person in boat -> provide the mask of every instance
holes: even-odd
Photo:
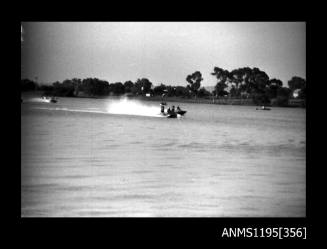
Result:
[[[171,111],[169,107],[167,110],[167,114],[171,114]]]
[[[172,109],[172,113],[175,113],[175,106],[173,104]]]
[[[181,111],[180,107],[178,105],[176,109],[178,113],[180,111]]]
[[[164,109],[165,109],[163,104],[162,106],[161,104],[161,113],[164,114]]]

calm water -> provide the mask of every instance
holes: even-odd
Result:
[[[153,216],[158,217],[167,216],[190,217],[197,216],[228,217],[304,217],[306,210],[306,171],[305,109],[292,108],[274,108],[270,111],[256,111],[255,107],[173,103],[188,111],[185,117],[178,119],[171,119],[148,116],[119,115],[107,113],[108,107],[116,100],[92,99],[60,98],[57,104],[44,103],[31,99],[23,103],[21,109],[21,216]],[[144,102],[152,110],[160,108],[157,102]]]

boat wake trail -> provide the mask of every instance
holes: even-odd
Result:
[[[160,114],[159,107],[146,105],[138,101],[125,99],[121,99],[119,100],[114,100],[109,102],[107,108],[104,110],[94,108],[82,109],[73,109],[61,107],[32,107],[32,109],[36,109],[56,111],[76,112],[89,113],[109,114],[130,115],[138,116],[159,117],[165,117]],[[36,99],[39,102],[43,102],[42,100]]]
[[[44,103],[48,103],[51,101],[49,99],[35,98],[28,98],[30,99],[25,99],[24,102],[33,102]]]
[[[111,114],[136,115],[139,116],[164,117],[160,115],[160,111],[159,106],[152,106],[146,105],[136,100],[130,100],[126,98],[124,98],[119,100],[110,102],[107,107],[107,112]]]
[[[79,109],[73,109],[63,108],[59,108],[55,107],[57,108],[39,107],[33,107],[32,109],[50,110],[55,111],[63,111],[74,112],[78,112],[95,113],[108,114],[108,112],[104,111],[87,110]]]

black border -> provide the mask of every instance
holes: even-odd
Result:
[[[307,240],[315,238],[313,226],[314,213],[313,208],[313,158],[318,152],[312,147],[314,128],[311,124],[315,117],[314,110],[315,104],[311,94],[311,88],[309,83],[307,105],[307,135],[306,202],[306,218],[300,218],[21,218],[20,179],[20,131],[20,106],[20,88],[15,86],[10,91],[15,93],[15,104],[8,117],[14,122],[9,124],[11,133],[16,135],[11,136],[10,150],[12,149],[10,155],[11,165],[13,165],[14,193],[10,194],[15,204],[11,210],[12,216],[10,223],[26,241],[32,241],[47,238],[54,240],[53,238],[75,240],[80,242],[87,241],[90,237],[99,239],[108,238],[109,245],[112,240],[118,240],[122,243],[133,243],[137,241],[145,241],[149,239],[154,239],[159,243],[176,239],[183,243],[191,243],[196,242],[217,244],[221,241],[228,241],[233,239],[225,239],[220,236],[224,227],[307,227]],[[238,15],[244,10],[240,4],[239,10],[222,14],[221,9],[227,9],[224,5],[217,4],[206,7],[206,12],[192,3],[192,11],[179,5],[175,10],[174,5],[161,7],[162,3],[152,3],[157,8],[162,8],[159,12],[155,10],[149,11],[146,7],[139,12],[139,6],[135,8],[134,4],[130,5],[130,10],[122,17],[107,6],[100,12],[92,12],[92,8],[82,15],[73,8],[68,8],[63,11],[64,6],[57,6],[51,10],[58,13],[54,15],[36,11],[29,11],[30,6],[21,12],[19,17],[12,24],[13,46],[12,50],[17,52],[17,60],[14,60],[13,66],[14,70],[11,74],[17,76],[17,86],[19,86],[20,74],[18,60],[20,54],[17,50],[20,45],[19,34],[21,21],[147,21],[273,21],[305,21],[307,25],[307,82],[314,81],[312,72],[314,60],[311,54],[315,45],[312,40],[314,26],[312,18],[308,18],[308,9],[299,3],[304,8],[299,11],[286,8],[285,12],[279,12],[272,8],[272,12],[261,11],[262,3],[259,11],[256,7],[245,15]],[[270,239],[248,238],[244,240],[268,240]],[[12,103],[12,95],[7,99],[8,103]],[[290,17],[290,13],[298,15]],[[217,17],[221,20],[213,20]],[[96,239],[91,242],[97,243]],[[126,5],[122,10],[126,10]]]

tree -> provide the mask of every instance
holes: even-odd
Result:
[[[70,88],[74,88],[74,85],[72,80],[67,79],[62,82],[62,87],[72,89]]]
[[[239,95],[239,91],[238,93],[237,87],[233,86],[232,86],[229,93],[230,95],[230,96],[234,97],[238,97]]]
[[[306,99],[306,86],[305,86],[300,90],[299,95],[298,97],[302,99]]]
[[[109,83],[106,81],[100,80],[96,78],[86,78],[88,79],[83,79],[82,84],[82,88],[85,93],[92,96],[103,95],[107,95],[109,92]]]
[[[153,92],[154,90],[154,95],[160,95],[164,94],[167,87],[163,84],[162,83],[158,86],[154,87]]]
[[[209,91],[208,91],[203,87],[201,87],[198,92],[198,96],[201,97],[207,97],[211,95]]]
[[[214,96],[218,96],[221,97],[225,96],[229,94],[226,90],[220,90],[216,88],[214,88],[216,89],[212,92]]]
[[[96,90],[95,94],[98,95],[108,95],[109,93],[109,82],[103,80],[95,79],[96,89]]]
[[[120,82],[117,82],[109,85],[110,91],[114,93],[116,95],[120,95],[125,93],[125,89],[124,85]]]
[[[230,80],[236,85],[231,87],[233,88],[230,90],[230,94],[234,97],[240,97],[242,92],[241,93],[241,88],[242,84],[244,81],[243,76],[244,78],[244,73],[242,69],[240,68],[241,69],[236,69],[232,70],[229,74]]]
[[[124,83],[125,93],[127,93],[131,92],[131,90],[134,85],[134,83],[133,82],[129,80],[130,81],[127,81]]]
[[[306,86],[306,80],[302,78],[297,76],[293,76],[288,82],[288,84],[289,88],[293,91],[299,89],[304,89]]]
[[[79,95],[79,91],[81,90],[82,80],[78,78],[74,78],[70,81],[72,81],[74,88],[74,95],[77,96]]]
[[[72,80],[67,79],[63,81],[61,86],[60,87],[60,95],[62,96],[73,97],[74,95],[75,89],[74,84]]]
[[[134,96],[135,95],[139,94],[138,89],[135,85],[131,88],[131,92]]]
[[[280,87],[277,91],[277,105],[280,106],[288,106],[288,102],[291,94],[292,92],[293,91],[289,88],[285,87]]]
[[[269,84],[269,76],[263,71],[262,71],[258,68],[253,68],[249,78],[248,80],[251,91],[252,92],[260,93],[264,93],[266,88]]]
[[[268,85],[269,85],[269,88],[267,90],[267,94],[271,100],[272,99],[273,99],[277,97],[277,93],[278,89],[282,87],[283,84],[281,80],[277,79],[273,78],[275,79],[268,80],[270,81]]]
[[[176,87],[172,86],[171,87],[170,85],[166,87],[166,92],[167,96],[171,97],[172,96],[176,96],[176,91],[175,93]]]
[[[270,99],[268,95],[269,83],[270,85],[269,76],[263,71],[262,71],[258,68],[253,68],[252,71],[249,81],[250,90],[254,103],[262,105],[270,104]]]
[[[196,97],[197,95],[198,89],[199,89],[201,85],[201,81],[203,80],[201,72],[197,71],[192,74],[188,75],[187,74],[186,80],[189,84],[188,83],[187,87]]]
[[[183,86],[177,86],[175,89],[175,96],[179,96],[184,98],[186,97],[190,97],[190,93],[188,88]]]
[[[36,89],[37,88],[37,84],[35,82],[28,79],[22,79],[21,82],[21,91],[31,91]]]
[[[150,79],[144,78],[140,79],[139,79],[135,82],[135,86],[137,90],[138,95],[139,94],[145,94],[150,92],[152,85],[152,83],[148,80]]]
[[[291,80],[288,81],[289,88],[294,92],[294,91],[299,89],[299,93],[298,97],[304,99],[306,98],[306,80],[302,78],[297,76],[293,76]]]
[[[52,95],[52,93],[54,89],[52,85],[40,85],[39,88],[39,90],[44,91],[44,94],[47,95]]]
[[[229,77],[229,73],[228,70],[224,70],[224,69],[218,67],[214,67],[214,71],[210,74],[213,75],[217,78],[218,81],[215,87],[215,92],[214,90],[215,95],[219,96],[223,96],[227,94],[229,93],[225,91],[225,89],[227,86],[226,82],[228,77]]]
[[[256,92],[255,91],[252,95],[253,102],[256,104],[261,105],[266,105],[271,103],[269,102],[271,102],[269,97],[268,94],[264,93]]]
[[[252,74],[252,69],[248,67],[244,67],[244,68],[237,69],[237,74],[239,74],[238,76],[241,82],[239,88],[240,94],[243,95],[244,95],[245,92],[248,96],[250,95],[252,91],[250,82],[250,78]]]
[[[51,93],[47,92],[43,93],[47,95],[49,94],[57,96],[75,97],[74,96],[74,86],[71,80],[67,79],[61,83],[57,81],[52,84],[53,91]]]

